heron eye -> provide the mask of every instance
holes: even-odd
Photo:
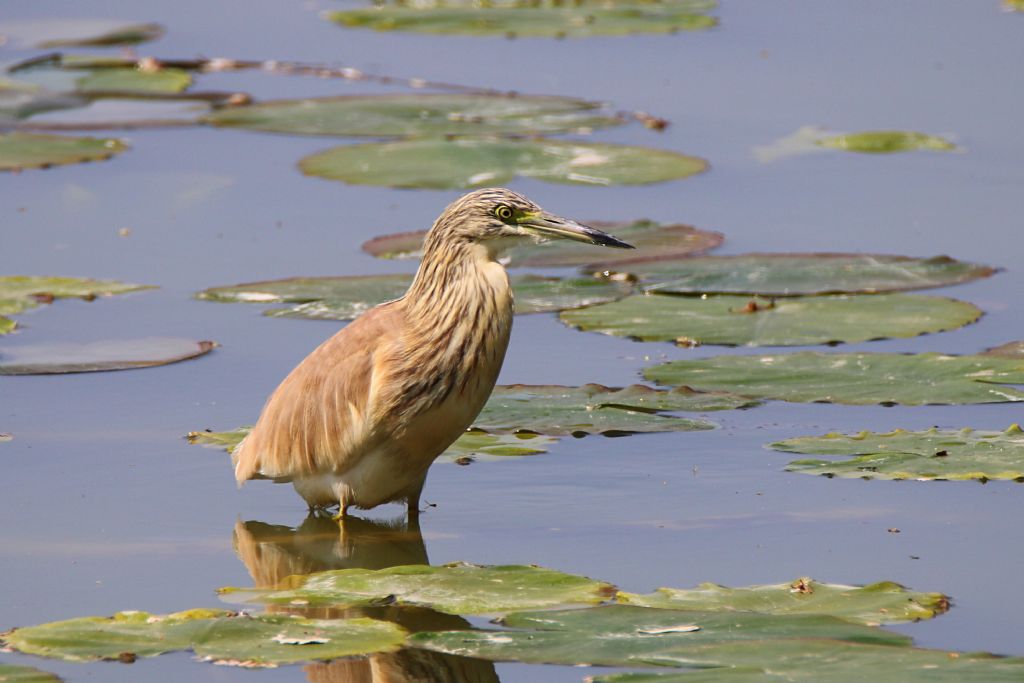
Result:
[[[509,206],[501,205],[495,208],[494,215],[503,221],[509,221],[513,216],[513,211]]]

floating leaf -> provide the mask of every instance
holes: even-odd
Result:
[[[704,583],[692,589],[660,588],[652,594],[642,595],[620,592],[616,598],[620,602],[654,608],[733,612],[759,612],[773,614],[824,614],[870,625],[928,619],[949,610],[949,598],[939,593],[913,592],[894,582],[880,582],[864,586],[855,586],[821,583],[809,578],[801,578],[789,583],[732,588],[711,583]]]
[[[707,170],[706,161],[669,151],[620,145],[539,139],[519,140],[501,139],[461,138],[457,139],[420,139],[341,146],[306,157],[299,164],[301,170],[308,175],[343,181],[352,184],[435,189],[462,189],[505,184],[518,175],[549,182],[593,185],[639,185],[682,178]]]
[[[823,639],[773,640],[726,642],[692,648],[684,653],[665,658],[658,663],[665,665],[695,667],[696,671],[664,673],[624,673],[595,676],[589,679],[590,683],[763,683],[767,681],[819,683],[856,683],[862,681],[877,683],[934,683],[938,681],[984,681],[988,683],[1014,683],[1024,677],[1024,657],[1000,657],[985,653],[967,653],[865,644]]]
[[[0,171],[14,171],[31,168],[47,168],[51,166],[108,159],[114,155],[127,149],[127,145],[121,141],[113,139],[36,134],[14,132],[0,134]]]
[[[55,374],[122,370],[164,365],[194,358],[210,352],[218,344],[210,341],[194,341],[189,339],[153,337],[130,340],[115,340],[87,343],[43,344],[0,347],[0,375]]]
[[[645,288],[661,293],[692,294],[717,293],[787,296],[818,294],[839,294],[872,293],[948,286],[990,276],[997,271],[987,266],[959,261],[944,255],[926,259],[879,254],[799,253],[764,253],[729,256],[711,256],[632,263],[626,268],[644,280],[655,282]]]
[[[1024,341],[1013,341],[999,346],[988,349],[980,354],[983,356],[992,356],[1017,359],[1024,359]]]
[[[566,240],[554,240],[538,243],[526,243],[513,246],[502,252],[502,261],[509,267],[538,267],[583,266],[589,271],[599,271],[614,268],[626,269],[621,263],[654,258],[677,258],[703,252],[720,245],[723,240],[721,233],[700,230],[688,225],[663,225],[645,220],[629,222],[590,221],[585,223],[618,237],[634,246],[635,250],[621,251],[603,250],[594,246]],[[426,231],[417,231],[382,236],[369,240],[362,245],[363,250],[376,257],[389,259],[418,258]]]
[[[316,319],[351,320],[378,304],[401,297],[412,283],[413,275],[373,275],[290,279],[249,283],[233,286],[211,288],[196,294],[199,299],[223,302],[235,301],[253,303],[299,303],[294,308],[268,310],[265,314],[276,317],[292,317]],[[556,311],[611,301],[627,295],[632,291],[631,283],[589,278],[565,279],[532,275],[520,275],[511,278],[516,304],[516,312],[521,314]]]
[[[1024,433],[1017,424],[1002,432],[980,431],[965,429],[959,431],[932,429],[920,432],[897,430],[887,433],[862,432],[854,435],[832,433],[819,437],[800,437],[771,444],[771,448],[786,452],[856,457],[845,461],[799,460],[786,465],[788,471],[850,478],[935,480],[998,479],[1024,480]]]
[[[567,5],[548,3],[540,5],[523,2],[500,2],[490,6],[470,5],[466,3],[417,3],[413,6],[383,5],[372,8],[332,12],[327,15],[329,19],[349,28],[369,28],[380,31],[408,31],[421,33],[513,37],[566,37],[611,36],[641,33],[673,33],[686,30],[703,30],[717,25],[717,19],[702,13],[710,4],[699,0],[695,2],[617,2],[606,4],[584,2]]]
[[[623,120],[599,112],[600,103],[565,97],[513,95],[422,93],[418,94],[363,95],[295,100],[281,100],[221,109],[207,116],[205,121],[214,125],[293,134],[341,136],[403,136],[480,135],[507,133],[532,134],[569,131],[619,125]]]
[[[33,85],[4,79],[0,79],[0,121],[8,122],[21,120],[39,113],[81,107],[86,104],[87,100],[77,95],[53,92]]]
[[[42,20],[0,23],[0,34],[15,45],[49,48],[74,46],[81,47],[100,47],[118,45],[131,45],[158,39],[163,35],[164,31],[160,25],[152,23],[128,23],[108,20],[55,18]]]
[[[891,153],[924,149],[935,150],[952,150],[957,148],[954,144],[942,138],[917,132],[893,131],[871,131],[826,137],[815,142],[819,145],[827,148],[864,153]]]
[[[342,606],[371,604],[386,599],[391,603],[429,607],[437,611],[453,614],[497,614],[523,609],[538,609],[575,604],[596,604],[613,594],[615,589],[609,584],[536,566],[481,566],[464,563],[453,563],[440,566],[408,565],[377,570],[343,569],[289,577],[279,590],[242,589],[230,588],[221,591],[235,598],[263,603]]]
[[[0,683],[60,683],[61,679],[56,675],[30,667],[12,665],[0,664]]]
[[[0,276],[0,300],[29,297],[37,297],[41,299],[60,298],[79,298],[89,300],[103,296],[109,296],[152,288],[152,286],[127,283],[111,280],[98,280],[86,278],[53,277],[43,276]]]
[[[722,642],[794,639],[807,640],[825,638],[891,646],[906,646],[911,641],[905,636],[825,615],[811,614],[772,615],[752,612],[713,612],[650,608],[622,605],[608,605],[595,608],[512,614],[502,620],[502,624],[510,628],[531,630],[497,631],[492,630],[428,632],[414,634],[409,640],[414,646],[457,655],[499,661],[577,665],[621,666],[661,664],[669,657],[681,657],[693,650]]]
[[[560,317],[564,323],[583,330],[647,341],[672,341],[685,346],[710,344],[761,346],[778,346],[857,342],[885,338],[901,338],[959,328],[981,317],[981,311],[969,303],[941,297],[898,294],[859,296],[842,295],[786,298],[776,301],[765,301],[730,295],[687,297],[654,294],[634,296],[614,302],[580,310],[563,312]]]
[[[351,619],[313,620],[284,615],[242,615],[221,610],[199,609],[167,615],[152,615],[142,612],[121,612],[110,618],[87,617],[17,629],[3,635],[7,645],[24,653],[71,660],[119,659],[130,662],[139,656],[153,656],[177,650],[193,649],[198,656],[225,663],[266,665],[323,659],[397,650],[404,640],[405,631],[392,623],[361,618]]]
[[[686,387],[665,391],[638,385],[618,389],[596,384],[589,384],[579,387],[548,385],[509,385],[496,387],[483,410],[474,422],[474,427],[490,432],[510,432],[525,430],[553,436],[578,435],[600,433],[612,435],[639,432],[685,431],[711,429],[714,425],[706,421],[681,418],[663,414],[669,412],[729,409],[754,405],[749,399],[729,394],[697,392]]]
[[[953,356],[934,353],[912,354],[858,353],[839,354],[801,352],[781,355],[721,356],[698,360],[674,361],[647,368],[643,374],[648,379],[663,384],[683,384],[703,389],[731,391],[742,395],[799,402],[830,402],[850,404],[896,404],[915,405],[992,403],[1024,400],[1024,393],[1002,384],[1024,384],[1024,360],[982,356]]]
[[[192,79],[188,72],[172,68],[167,68],[151,71],[136,69],[124,69],[109,68],[97,70],[76,80],[76,91],[84,93],[92,93],[106,91],[171,94],[181,92],[190,86]]]

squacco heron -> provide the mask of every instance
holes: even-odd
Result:
[[[471,192],[448,206],[425,237],[421,264],[406,295],[367,311],[313,351],[284,379],[267,401],[256,425],[234,453],[236,479],[240,484],[256,477],[291,483],[312,509],[339,505],[338,518],[344,517],[350,507],[369,508],[388,502],[406,501],[409,519],[418,517],[420,496],[430,464],[472,424],[493,389],[507,349],[515,304],[508,277],[497,256],[513,240],[567,239],[612,247],[633,248],[611,235],[549,213],[518,193],[496,187]]]

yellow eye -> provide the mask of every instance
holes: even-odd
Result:
[[[496,208],[494,212],[495,216],[504,221],[509,221],[513,216],[513,211],[509,206],[501,205]]]

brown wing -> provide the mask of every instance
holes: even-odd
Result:
[[[318,347],[293,370],[270,396],[255,427],[234,453],[236,479],[240,483],[258,476],[286,479],[318,472],[343,471],[354,465],[380,437],[374,427],[375,378],[380,381],[382,360],[401,342],[404,314],[400,300],[381,305],[365,313]]]

